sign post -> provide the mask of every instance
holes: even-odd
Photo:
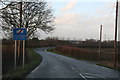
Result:
[[[16,40],[23,40],[23,68],[24,66],[25,58],[24,60],[25,56],[24,58],[25,54],[25,41],[27,38],[26,34],[27,36],[27,29],[25,28],[16,28],[14,29],[13,30],[13,40],[15,40],[15,58],[14,57],[15,61],[14,60],[15,64],[14,62],[15,66],[16,69],[16,55],[17,49],[16,51],[17,47],[16,49],[17,45],[16,43],[17,41]],[[19,54],[18,53],[18,55],[19,55]]]
[[[24,69],[25,59],[25,40],[23,40],[23,67]]]
[[[26,34],[27,36],[27,32],[26,28],[17,28],[13,29],[13,39],[16,40],[26,40],[27,39]]]
[[[15,49],[14,60],[14,66],[16,70],[16,60],[17,48],[17,41],[15,39]]]

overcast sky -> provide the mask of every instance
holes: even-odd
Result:
[[[48,1],[49,5],[51,5],[53,10],[53,13],[55,17],[55,29],[52,34],[47,34],[38,31],[38,35],[39,34],[41,35],[40,39],[44,39],[46,37],[56,36],[60,38],[69,39],[81,40],[90,39],[99,39],[99,33],[100,25],[103,25],[103,40],[114,40],[114,32],[115,14],[116,0],[45,0]],[[119,15],[119,20],[120,20],[120,17]],[[120,15],[120,12],[119,13]]]
[[[116,0],[97,0],[84,0],[86,1],[80,0],[66,0],[62,1],[58,0],[57,1],[53,1],[50,3],[52,6],[54,13],[55,17],[55,29],[52,34],[48,35],[43,34],[42,33],[41,38],[45,38],[47,36],[57,36],[61,38],[68,39],[84,40],[87,39],[99,39],[99,30],[101,23],[103,26],[103,40],[114,40],[114,28],[115,16],[115,12]]]

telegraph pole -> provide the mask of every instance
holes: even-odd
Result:
[[[22,26],[22,1],[18,3],[20,3],[20,24],[19,28],[23,27]],[[18,65],[20,61],[20,52],[21,42],[22,41],[18,40]]]
[[[22,47],[23,51],[22,49],[23,53],[22,51],[23,55],[22,53],[23,58],[22,56],[23,61],[22,59],[22,65],[24,69],[25,59],[25,40],[21,41],[23,42],[23,49]],[[20,3],[20,25],[22,28],[22,0]],[[24,27],[25,29],[25,26]]]
[[[18,40],[18,65],[20,61],[20,53],[21,49],[20,51],[21,46],[21,42],[22,41]],[[19,28],[23,27],[22,26],[22,2],[18,2],[20,3],[20,24]]]
[[[116,53],[117,49],[117,28],[118,16],[118,0],[117,0],[116,5],[116,15],[115,28],[115,34],[114,47],[114,66],[116,69],[117,61],[117,51]]]
[[[101,46],[102,34],[102,24],[100,27],[100,36],[99,47],[99,57],[101,61]]]
[[[22,25],[22,0],[20,3],[20,28]]]

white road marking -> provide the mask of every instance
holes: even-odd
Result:
[[[83,74],[91,75],[95,75],[99,77],[107,80],[110,80],[106,78],[97,74],[85,73]]]
[[[83,70],[81,68],[78,69]]]
[[[87,80],[85,76],[83,76],[80,72],[79,74],[80,76],[86,80]]]
[[[91,78],[95,78],[91,76],[86,76],[84,77]]]
[[[38,68],[37,66],[32,72],[35,72]]]
[[[73,70],[76,70],[74,69],[76,68],[72,67]]]
[[[95,74],[95,75],[107,80],[110,80],[102,76]]]

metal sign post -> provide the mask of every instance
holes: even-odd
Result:
[[[25,59],[25,40],[23,40],[23,67],[24,69]]]
[[[24,68],[24,64],[25,64],[25,41],[27,39],[27,36],[26,35],[27,35],[27,31],[24,25],[24,28],[22,28],[22,0],[21,0],[21,2],[20,2],[20,25],[19,28],[15,28],[15,29],[13,29],[13,38],[15,40],[15,54],[14,54],[15,56],[14,56],[14,65],[16,70],[16,54],[17,54],[17,48],[18,48],[18,60],[20,56],[20,44],[21,44],[20,40],[23,40],[23,68]],[[18,44],[17,44],[17,40],[18,40]],[[18,46],[17,46],[18,45]]]
[[[14,51],[15,49],[14,56],[14,67],[16,70],[16,60],[17,48],[17,41],[15,39],[15,47]]]
[[[23,40],[23,66],[24,68],[25,59],[24,55],[25,57],[25,41],[27,38],[26,34],[27,36],[27,29],[25,28],[16,28],[14,29],[13,30],[13,38],[15,41],[15,69],[16,67],[16,59],[17,45],[17,40],[20,40],[18,41]],[[20,53],[20,49],[18,48],[18,59],[20,56],[19,55]],[[19,48],[20,43],[19,42],[18,46]]]

